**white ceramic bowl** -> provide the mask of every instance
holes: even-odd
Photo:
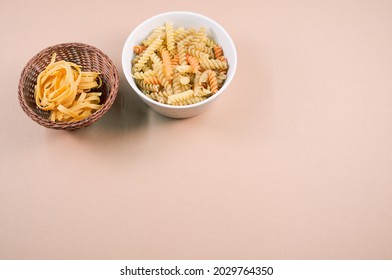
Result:
[[[215,21],[205,16],[190,12],[170,12],[157,15],[148,19],[135,28],[129,36],[124,45],[122,55],[122,65],[125,77],[133,89],[144,102],[152,109],[162,115],[173,118],[187,118],[195,116],[202,113],[208,109],[226,89],[229,85],[233,78],[236,70],[237,62],[237,55],[235,45],[227,32]],[[183,106],[176,106],[163,104],[153,100],[148,97],[142,92],[138,88],[131,74],[131,61],[134,56],[133,50],[133,46],[139,44],[157,27],[162,25],[166,22],[172,22],[175,28],[182,26],[186,28],[192,27],[198,29],[203,26],[207,28],[207,33],[218,43],[222,46],[225,56],[228,60],[229,67],[226,80],[220,90],[212,96],[201,102],[195,104]]]

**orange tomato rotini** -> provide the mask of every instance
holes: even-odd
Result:
[[[196,73],[200,70],[200,66],[198,60],[194,57],[190,55],[187,55],[186,57],[188,62],[192,69],[193,74],[194,73]]]
[[[139,54],[143,52],[146,48],[145,46],[137,45],[133,47],[133,51],[137,54]]]
[[[169,52],[166,48],[162,48],[161,53],[162,61],[164,66],[166,78],[169,80],[171,80],[173,77],[173,71],[172,67],[171,58]]]
[[[208,80],[210,87],[211,93],[213,94],[217,92],[218,90],[218,86],[216,74],[215,72],[210,70],[208,73]]]
[[[219,59],[219,58],[223,57],[223,50],[221,46],[217,45],[213,47],[214,51],[215,59]]]

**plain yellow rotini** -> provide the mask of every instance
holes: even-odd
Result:
[[[178,45],[179,62],[180,65],[185,65],[187,64],[186,59],[186,49],[184,45],[181,40],[181,42]]]
[[[166,36],[167,48],[170,53],[174,56],[176,52],[175,44],[174,33],[174,29],[172,24],[171,23],[167,23],[165,24],[166,30]]]
[[[168,104],[173,104],[173,103],[186,100],[192,97],[194,97],[194,93],[193,90],[189,90],[176,94],[170,95],[168,98]]]
[[[154,70],[150,70],[145,72],[141,71],[139,72],[135,72],[131,75],[136,79],[142,80],[148,77],[156,76],[156,72],[155,74]]]
[[[173,90],[174,94],[177,94],[181,92],[181,85],[180,80],[182,76],[181,75],[179,72],[175,72],[174,74],[173,83]]]

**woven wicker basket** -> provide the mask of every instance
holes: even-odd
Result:
[[[43,50],[33,57],[23,69],[19,83],[18,94],[20,104],[25,113],[33,120],[44,127],[55,129],[73,130],[87,126],[98,120],[112,105],[117,95],[119,80],[118,73],[114,64],[102,51],[92,46],[80,43],[66,43],[49,47]],[[102,87],[98,90],[102,92],[101,101],[102,107],[90,116],[82,120],[75,122],[53,122],[49,120],[50,112],[42,110],[36,106],[34,95],[34,91],[38,75],[50,63],[51,57],[55,51],[57,55],[56,60],[64,60],[75,63],[81,66],[83,71],[93,71],[101,73],[102,81]]]

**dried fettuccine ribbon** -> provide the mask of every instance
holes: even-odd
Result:
[[[51,111],[50,117],[50,121],[73,122],[81,120],[87,117],[102,107],[100,100],[101,92],[94,92],[90,90],[101,87],[102,81],[98,72],[83,72],[80,66],[74,63],[62,60],[56,62],[56,52],[52,56],[50,64],[39,74],[35,88],[35,101],[38,107],[46,111]]]

